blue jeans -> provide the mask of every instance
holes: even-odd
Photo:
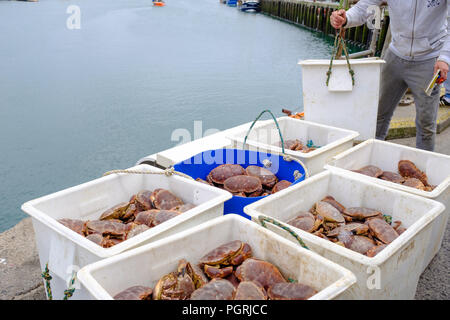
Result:
[[[439,87],[437,85],[430,96],[426,95],[425,90],[432,78],[435,64],[436,58],[420,61],[410,61],[402,59],[388,50],[383,58],[387,62],[382,66],[381,76],[380,93],[377,122],[376,138],[384,141],[388,133],[389,125],[395,109],[409,86],[414,97],[416,109],[416,148],[432,151],[434,150],[437,125],[437,117],[439,105]]]

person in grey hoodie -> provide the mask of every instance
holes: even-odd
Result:
[[[377,123],[376,138],[383,140],[387,137],[390,121],[395,109],[409,86],[415,99],[416,111],[416,148],[434,151],[439,101],[439,85],[435,88],[430,96],[426,95],[424,91],[436,71],[440,70],[441,77],[446,81],[450,62],[450,35],[448,30],[450,7],[450,0],[387,0],[389,12],[392,40],[383,58],[386,62],[382,68]],[[370,7],[379,5],[387,1],[377,0],[361,0],[347,11],[343,10],[334,11],[331,16],[331,23],[334,28],[348,28],[364,24],[373,13]]]

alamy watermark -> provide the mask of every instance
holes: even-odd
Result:
[[[66,27],[70,30],[77,30],[81,29],[81,10],[79,6],[77,5],[69,5],[67,8],[66,13],[70,15],[67,19],[66,22]]]

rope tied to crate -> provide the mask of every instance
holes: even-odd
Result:
[[[298,163],[304,169],[305,173],[305,178],[309,178],[309,173],[305,164],[300,160],[292,156],[285,153],[284,140],[278,122],[273,114],[270,110],[266,109],[261,112],[252,123],[245,136],[243,144],[243,148],[245,148],[248,137],[251,131],[255,124],[261,117],[266,112],[270,114],[272,118],[276,125],[281,142],[282,154],[283,160],[289,162],[294,161]],[[296,180],[302,177],[302,174],[298,170],[294,170],[294,179]],[[262,161],[265,167],[270,167],[270,161],[266,159]]]
[[[75,284],[76,277],[76,273],[74,272],[71,279],[69,286],[69,288],[64,291],[64,296],[63,300],[67,300],[72,297],[75,291],[74,282]]]
[[[51,275],[49,274],[48,263],[47,263],[44,270],[41,274],[42,277],[45,281],[46,290],[47,294],[48,300],[52,300],[52,293],[51,289],[50,282],[52,279]]]
[[[139,170],[119,170],[121,169],[116,170],[112,170],[107,172],[102,175],[105,176],[112,174],[124,173],[129,174],[149,174],[164,175],[168,177],[175,175],[179,175],[179,176],[193,180],[194,179],[190,176],[181,172],[177,171],[172,167],[171,167],[159,172]]]
[[[310,250],[298,234],[290,228],[282,223],[272,218],[267,217],[267,216],[260,215],[259,214],[258,219],[262,227],[267,228],[266,223],[267,222],[272,224],[286,231],[294,237],[303,248]]]
[[[355,84],[355,79],[354,77],[355,73],[350,64],[348,51],[344,38],[344,28],[340,28],[339,32],[337,32],[335,37],[333,49],[329,67],[327,73],[326,86],[330,85],[329,84],[329,81],[332,73],[332,69],[333,61],[335,57],[339,50],[338,49],[341,44],[342,47],[342,51],[343,49],[349,71],[352,81],[352,86],[356,85]],[[338,10],[342,9],[344,7],[343,2],[343,0],[341,0],[339,5],[337,9]]]

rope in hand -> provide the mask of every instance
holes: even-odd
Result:
[[[304,242],[297,233],[292,230],[292,229],[272,218],[267,217],[262,215],[261,215],[257,217],[262,227],[267,228],[266,223],[267,222],[272,224],[286,231],[294,237],[299,243],[303,248],[310,250],[306,245]]]
[[[355,84],[354,71],[351,67],[349,59],[349,56],[346,44],[344,38],[344,29],[342,28],[341,27],[338,33],[337,32],[335,37],[333,50],[328,70],[326,74],[327,75],[326,84],[328,86],[332,71],[332,69],[333,61],[338,50],[339,45],[342,45],[342,49],[343,49],[350,75],[352,79],[352,85],[354,86]],[[337,10],[339,10],[343,8],[343,0],[341,0]]]
[[[119,173],[136,174],[149,174],[164,175],[168,177],[172,176],[173,175],[178,175],[192,180],[194,179],[190,176],[181,172],[175,171],[173,167],[170,167],[161,172],[148,171],[130,170],[112,170],[107,172],[103,174],[103,176],[107,176],[107,175]]]

